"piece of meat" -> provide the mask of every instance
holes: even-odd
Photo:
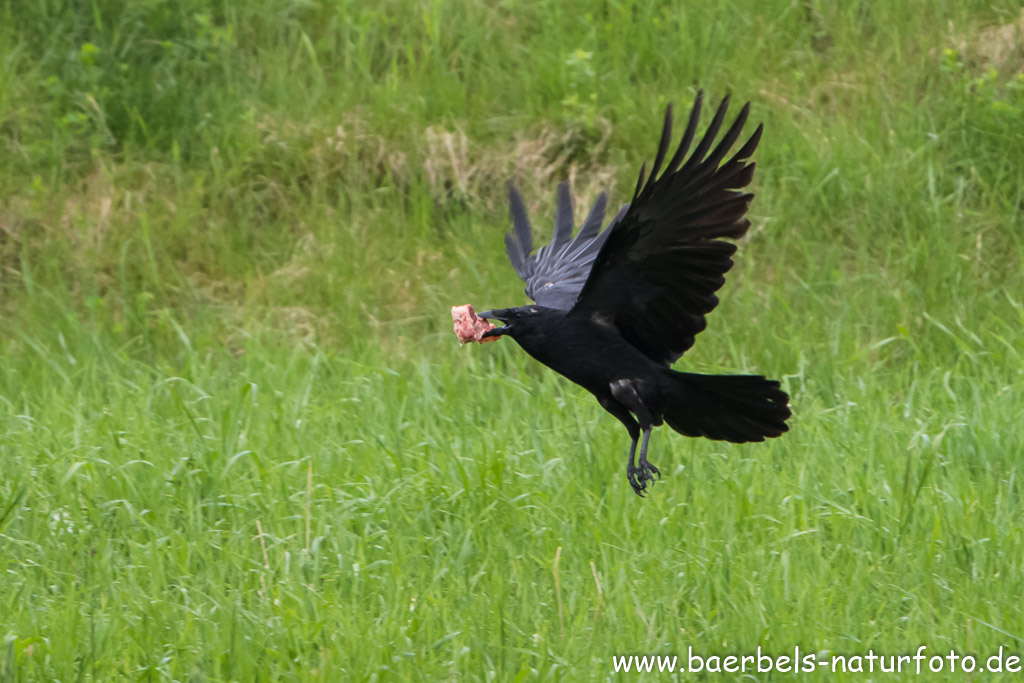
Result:
[[[468,304],[461,306],[452,306],[451,313],[454,325],[454,330],[461,343],[475,342],[482,343],[495,341],[500,337],[481,338],[484,333],[495,328],[494,324],[477,316],[472,305]]]

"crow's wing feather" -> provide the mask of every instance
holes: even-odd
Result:
[[[751,226],[745,215],[753,194],[740,192],[752,180],[755,164],[747,161],[757,146],[763,128],[759,125],[751,137],[728,161],[722,162],[738,138],[749,114],[749,103],[743,107],[732,126],[712,150],[728,108],[728,97],[723,100],[705,133],[687,160],[683,162],[693,141],[702,106],[702,94],[698,93],[680,145],[659,177],[671,140],[672,108],[668,108],[656,158],[646,182],[643,168],[626,214],[604,233],[605,238],[571,314],[585,316],[617,328],[623,336],[651,359],[670,365],[692,346],[695,336],[706,327],[705,316],[719,303],[715,292],[724,284],[726,272],[732,267],[736,246],[719,238],[741,238]]]
[[[565,310],[572,308],[587,278],[595,258],[608,236],[610,227],[625,214],[626,207],[622,208],[606,229],[601,232],[607,201],[605,192],[599,195],[575,238],[573,238],[573,202],[567,183],[560,183],[558,189],[554,233],[551,243],[540,248],[536,254],[532,255],[532,230],[521,195],[510,183],[509,188],[510,210],[514,231],[505,235],[506,251],[516,272],[526,284],[525,294],[541,306]]]
[[[509,192],[510,210],[514,233],[506,233],[505,238],[506,251],[514,269],[521,279],[526,280],[532,275],[533,263],[529,258],[532,248],[532,231],[527,213],[521,195],[510,183]]]

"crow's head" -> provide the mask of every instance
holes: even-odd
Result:
[[[502,325],[484,333],[481,338],[487,338],[508,335],[517,339],[538,329],[553,315],[561,316],[565,313],[540,306],[532,305],[519,307],[486,311],[477,315],[481,318],[500,321]]]

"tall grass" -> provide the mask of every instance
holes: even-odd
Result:
[[[1020,415],[1024,414],[1024,128],[1024,48],[1013,2],[560,2],[131,1],[0,3],[0,659],[0,680],[509,680],[610,678],[611,654],[784,651],[867,653],[1022,650],[1024,587]],[[571,179],[581,204],[605,187],[623,202],[641,161],[651,156],[665,102],[685,109],[697,88],[747,101],[767,129],[758,157],[752,229],[708,328],[679,366],[699,371],[755,371],[781,378],[793,398],[792,432],[767,444],[734,446],[656,433],[651,458],[667,476],[641,502],[624,481],[627,435],[581,390],[534,364],[510,342],[459,349],[446,322],[450,304],[513,305],[523,297],[502,249],[504,181],[517,179],[543,231],[558,180]]]

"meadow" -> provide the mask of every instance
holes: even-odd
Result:
[[[902,653],[1024,653],[1024,20],[1013,0],[640,2],[634,1],[242,0],[0,1],[0,681],[180,681],[633,680],[637,674],[613,674],[612,655],[710,653]],[[530,360],[512,341],[460,347],[451,331],[450,305],[507,306],[526,302],[504,253],[505,181],[515,179],[545,240],[559,180],[572,181],[579,220],[598,191],[610,190],[612,206],[627,201],[641,163],[653,157],[665,104],[674,101],[680,121],[699,87],[712,102],[729,93],[767,127],[758,152],[750,230],[707,328],[676,368],[699,372],[755,372],[782,379],[795,411],[789,434],[763,444],[727,445],[656,430],[649,456],[665,475],[642,501],[625,482],[627,434],[587,393]],[[950,672],[928,675],[749,673],[744,680],[965,680]],[[644,680],[691,680],[686,674],[649,674]],[[977,672],[970,681],[1020,677]]]

